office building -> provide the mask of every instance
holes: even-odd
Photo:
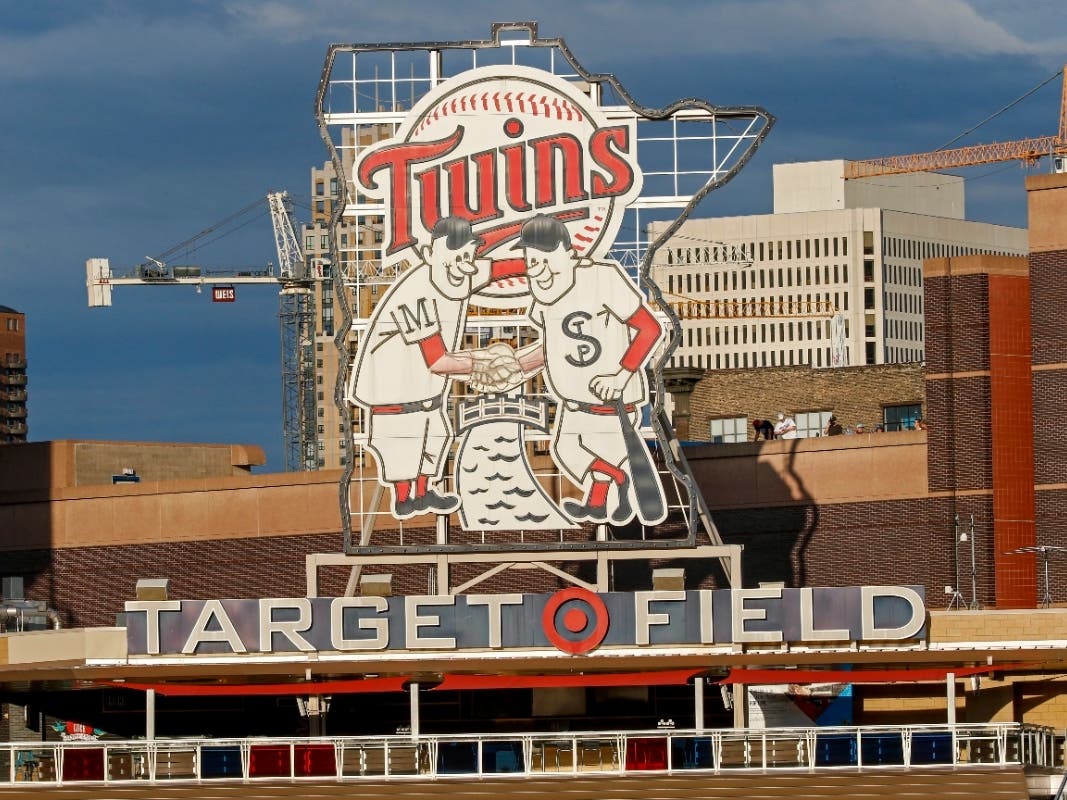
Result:
[[[965,220],[964,179],[948,175],[924,173],[845,181],[843,160],[774,165],[774,214],[689,220],[658,253],[652,269],[655,279],[682,316],[682,338],[670,365],[708,369],[805,366],[818,367],[918,362],[926,359],[922,261],[971,255],[1024,255],[1027,251],[1027,230]]]

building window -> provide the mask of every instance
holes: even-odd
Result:
[[[797,432],[798,438],[811,438],[821,436],[832,412],[828,410],[818,410],[816,411],[799,412],[795,414],[794,419],[797,426]]]
[[[709,420],[709,438],[712,443],[727,443],[747,441],[748,427],[747,417],[733,417]]]
[[[886,431],[912,430],[915,426],[916,421],[921,418],[921,404],[907,404],[906,405],[886,406],[883,410],[883,420]]]

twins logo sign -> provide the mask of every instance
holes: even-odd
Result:
[[[381,199],[385,210],[384,255],[387,264],[411,264],[377,304],[359,346],[348,389],[349,400],[367,410],[366,444],[376,458],[379,482],[392,491],[392,514],[400,520],[424,513],[458,513],[465,530],[559,529],[582,523],[658,523],[666,517],[666,503],[649,454],[635,427],[649,398],[644,369],[664,334],[658,319],[620,265],[607,257],[628,206],[641,193],[642,177],[635,158],[635,123],[609,121],[575,85],[551,74],[520,66],[475,68],[441,84],[420,100],[394,136],[360,153],[353,167],[354,192]],[[526,424],[537,425],[539,397],[524,397],[522,387],[541,373],[550,402],[555,404],[551,454],[560,471],[573,485],[561,503],[547,494],[529,466],[523,437]],[[472,307],[519,310],[509,335],[480,329],[467,317]],[[459,445],[448,408],[455,384],[461,384],[473,413],[464,417]],[[444,474],[452,449],[457,448],[454,475]],[[508,411],[521,399],[527,419]]]

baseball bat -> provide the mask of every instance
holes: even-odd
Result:
[[[654,524],[662,521],[666,516],[665,501],[651,456],[641,437],[630,422],[630,418],[625,408],[625,403],[621,396],[614,401],[622,433],[638,508],[638,516],[643,524]]]

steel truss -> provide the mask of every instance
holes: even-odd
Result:
[[[336,338],[340,360],[335,396],[345,421],[345,437],[353,443],[340,485],[340,504],[346,551],[363,553],[496,550],[503,553],[544,546],[544,542],[516,541],[449,542],[448,518],[438,519],[434,541],[426,542],[388,512],[365,441],[361,412],[353,420],[345,396],[351,357],[382,284],[391,282],[409,265],[381,259],[381,244],[370,245],[366,236],[351,237],[344,248],[333,234],[343,223],[369,233],[381,230],[383,207],[357,193],[351,179],[352,166],[363,150],[396,131],[417,101],[442,82],[469,69],[491,65],[534,67],[580,85],[607,118],[636,124],[636,156],[644,178],[642,195],[627,209],[611,255],[623,265],[652,303],[665,310],[671,342],[655,356],[651,383],[655,403],[644,434],[658,442],[658,455],[677,535],[643,530],[631,540],[614,539],[604,525],[595,528],[594,541],[570,541],[561,529],[553,551],[595,548],[627,550],[695,546],[698,527],[714,545],[722,544],[663,407],[666,396],[662,373],[681,334],[680,322],[649,275],[654,256],[707,194],[731,180],[754,154],[774,123],[773,115],[756,106],[720,107],[699,99],[684,99],[658,109],[638,105],[613,75],[587,72],[561,38],[540,38],[535,22],[493,23],[489,39],[481,41],[330,45],[318,89],[315,108],[320,130],[338,176],[343,200],[336,205],[330,228],[335,296],[340,299],[343,320]],[[475,321],[466,331],[470,338],[523,327],[524,319],[519,315]],[[526,438],[533,448],[547,451],[548,435],[535,433]],[[370,543],[375,527],[390,527],[388,543]],[[559,487],[567,480],[557,472],[538,476],[546,483]]]

